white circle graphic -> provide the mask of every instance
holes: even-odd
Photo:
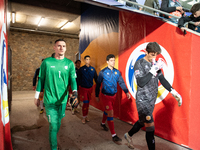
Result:
[[[144,57],[145,55],[146,47],[149,42],[148,42],[140,45],[132,51],[131,55],[129,57],[128,62],[127,60],[126,71],[125,76],[128,89],[132,96],[135,98],[135,96],[137,89],[137,85],[136,80],[134,74],[134,66],[136,61]],[[171,85],[173,84],[174,76],[174,68],[172,60],[169,54],[166,50],[165,48],[160,45],[162,51],[160,55],[158,55],[156,59],[161,58],[164,62],[164,66],[162,70],[163,73],[166,79]],[[167,95],[169,93],[159,82],[157,99],[156,100],[156,104],[162,101]]]

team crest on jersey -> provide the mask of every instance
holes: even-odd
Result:
[[[138,75],[139,74],[139,70],[136,70],[135,73],[135,75]]]
[[[68,69],[68,66],[65,66],[65,69]]]
[[[146,116],[146,120],[149,121],[151,120],[151,116]]]
[[[106,107],[107,111],[109,108],[108,104]]]
[[[117,75],[117,72],[115,72],[115,75]]]
[[[135,72],[134,67],[134,66],[136,62],[137,61],[145,56],[146,48],[148,42],[140,45],[134,49],[133,48],[132,52],[129,57],[126,66],[126,72],[125,74],[127,86],[131,94],[134,98],[136,97],[137,85],[135,77],[135,75],[139,74],[139,72],[137,69]],[[160,57],[164,63],[162,70],[163,73],[168,82],[172,85],[173,84],[174,76],[174,68],[172,60],[170,56],[166,50],[160,44],[160,47],[162,51],[156,58],[157,61]],[[159,82],[158,89],[158,93],[156,101],[156,104],[162,101],[167,95],[169,93]]]
[[[91,68],[91,71],[93,71],[93,68]]]

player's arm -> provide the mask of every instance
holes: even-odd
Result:
[[[144,76],[143,77],[139,77],[135,78],[137,79],[137,85],[140,87],[144,87],[151,79],[153,75],[154,74],[151,74],[150,72],[148,73]]]
[[[162,71],[159,69],[163,68],[163,62],[160,58],[156,63],[154,59],[152,63],[153,63],[153,64],[150,70],[146,75],[142,76],[140,75],[143,73],[139,73],[143,71],[138,69],[137,70],[137,66],[136,69],[135,73],[136,77],[138,86],[143,87],[150,81],[153,76],[157,76],[158,71]],[[141,66],[140,68],[142,68]]]
[[[167,89],[175,98],[178,102],[178,105],[181,106],[182,104],[182,98],[180,94],[174,89],[172,87],[169,82],[165,79],[164,75],[163,75],[161,70],[159,70],[158,73],[158,78],[161,83],[165,89]]]
[[[99,75],[96,82],[96,86],[95,93],[96,97],[99,97],[100,89],[101,84],[103,80],[103,72],[101,71],[100,70]]]
[[[103,80],[103,72],[101,71],[100,70],[99,75],[96,82],[96,90],[95,88],[96,101],[99,102],[100,101],[99,97],[100,89],[101,84]]]
[[[97,84],[97,82],[98,76],[96,70],[94,68],[95,73],[94,74],[94,79]]]
[[[36,69],[33,79],[33,90],[37,89],[36,88],[37,76],[38,78],[39,73],[39,69],[40,68]]]
[[[78,69],[76,73],[77,77],[76,79],[77,85],[77,91],[78,89],[80,84],[79,81],[80,83],[79,78],[80,80],[79,74],[79,70],[81,69]]]
[[[72,91],[77,91],[77,84],[76,79],[77,77],[74,64],[72,62],[70,65],[69,78],[69,80],[71,84],[71,87]]]
[[[35,96],[34,102],[36,106],[40,106],[39,105],[37,100],[39,99],[39,95],[41,90],[44,89],[44,85],[46,73],[46,66],[45,61],[43,61],[40,67],[39,77],[37,86]]]
[[[79,87],[81,85],[82,75],[82,70],[83,68],[82,67],[78,69],[78,74],[77,72],[78,76],[77,74],[78,78],[78,81],[77,79],[78,85]]]
[[[72,107],[73,108],[78,106],[78,102],[77,97],[78,96],[77,89],[77,84],[76,79],[77,77],[75,67],[73,63],[70,64],[70,69],[69,74],[70,72],[69,77],[69,81],[71,85],[72,92],[73,92],[71,97],[70,98],[70,103]]]
[[[125,83],[119,71],[119,75],[118,82],[123,91],[126,93],[128,99],[130,99],[131,96],[130,95]]]

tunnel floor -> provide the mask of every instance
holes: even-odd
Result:
[[[115,129],[116,132],[119,137],[122,138],[122,145],[118,145],[113,142],[111,136],[110,131],[104,131],[100,126],[101,121],[103,112],[91,106],[90,105],[88,118],[89,117],[90,121],[85,124],[82,124],[81,119],[81,109],[82,108],[78,107],[79,113],[71,114],[71,108],[67,106],[66,112],[66,116],[62,120],[61,127],[58,134],[58,143],[62,150],[129,150],[127,143],[123,137],[124,133],[125,133],[131,129],[132,125],[117,119],[114,119]],[[13,96],[10,116],[11,136],[12,140],[13,150],[50,150],[50,147],[48,139],[48,129],[49,127],[45,113],[40,114],[40,108],[38,108],[34,105],[33,100],[35,92],[33,91],[12,91]],[[156,150],[184,150],[189,149],[184,147],[155,136],[156,146]],[[141,130],[133,136],[133,141],[135,148],[134,150],[148,150],[145,138],[145,131]]]

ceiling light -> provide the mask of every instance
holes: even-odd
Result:
[[[59,28],[63,27],[68,21],[65,20],[60,22],[59,23],[56,27]]]
[[[16,15],[15,17],[15,12],[12,12],[12,23],[15,23]]]
[[[41,18],[38,24],[38,26],[40,26],[44,19],[45,18]]]
[[[73,22],[68,22],[63,26],[62,26],[61,30],[63,30],[65,28],[69,27],[72,23]]]

